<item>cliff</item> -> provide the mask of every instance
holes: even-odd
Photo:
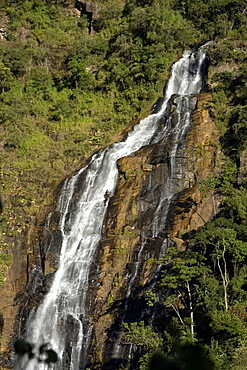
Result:
[[[218,211],[220,200],[214,189],[202,185],[209,177],[219,175],[222,157],[218,144],[219,134],[208,110],[204,108],[212,99],[210,94],[204,93],[194,98],[195,108],[192,118],[192,126],[187,136],[186,145],[180,150],[180,170],[176,175],[179,179],[183,178],[182,185],[172,203],[168,222],[165,234],[154,238],[151,234],[150,227],[157,209],[163,186],[169,173],[169,159],[167,155],[168,148],[161,143],[140,150],[133,156],[125,157],[118,161],[119,173],[119,179],[117,189],[114,196],[111,200],[104,230],[104,235],[97,260],[99,264],[91,278],[93,282],[90,312],[94,319],[93,362],[101,364],[102,368],[113,369],[116,365],[112,360],[113,349],[118,337],[117,333],[122,330],[121,325],[122,319],[127,316],[129,322],[138,321],[145,307],[143,292],[152,285],[157,269],[157,262],[163,255],[167,245],[173,243],[183,250],[184,246],[181,237],[186,231],[197,229],[215,216]],[[145,238],[145,249],[141,250]],[[134,278],[128,280],[131,273]],[[121,356],[127,358],[126,353]]]
[[[163,186],[169,174],[169,144],[158,143],[141,149],[133,156],[125,157],[118,161],[119,177],[117,189],[111,200],[104,227],[102,241],[90,279],[89,313],[94,319],[93,347],[90,361],[110,368],[109,358],[112,353],[117,331],[119,331],[126,306],[124,299],[130,286],[135,299],[129,298],[127,310],[130,320],[137,320],[137,313],[144,304],[143,292],[151,283],[157,271],[157,262],[164,252],[168,244],[173,242],[180,248],[184,248],[181,236],[186,231],[196,229],[212,218],[217,213],[220,200],[215,191],[202,182],[212,176],[216,176],[220,173],[221,154],[218,144],[218,132],[209,112],[206,108],[212,99],[210,94],[205,93],[193,98],[194,109],[191,128],[187,135],[186,145],[179,150],[177,179],[183,179],[170,208],[169,221],[164,235],[153,238],[150,232],[150,225],[157,209]],[[54,204],[52,215],[47,224],[45,217],[53,208],[41,210],[33,224],[15,246],[14,253],[20,253],[13,257],[23,262],[10,266],[7,276],[2,304],[3,323],[2,338],[3,363],[11,367],[11,358],[9,350],[12,346],[13,338],[20,336],[31,308],[37,304],[49,287],[49,281],[57,267],[59,251],[59,235],[51,231],[56,229],[58,218]],[[146,240],[145,249],[139,252],[144,239]],[[27,252],[21,248],[21,242],[27,245]],[[128,276],[134,272],[134,279],[130,282]],[[45,253],[47,244],[50,244],[49,253]],[[176,120],[176,115],[171,108],[171,114]],[[162,244],[166,235],[166,245]]]
[[[89,361],[102,367],[115,368],[109,361],[119,337],[126,310],[132,322],[139,319],[139,308],[146,306],[142,291],[155,283],[158,269],[157,260],[162,257],[168,245],[174,244],[182,251],[187,246],[182,237],[185,232],[198,229],[217,214],[218,210],[234,223],[241,243],[246,240],[246,179],[247,165],[246,142],[246,5],[240,1],[205,4],[201,1],[175,1],[169,4],[158,1],[79,1],[65,0],[61,1],[33,1],[15,2],[5,1],[1,8],[0,37],[1,60],[0,65],[0,100],[1,119],[0,134],[1,168],[0,220],[1,224],[0,273],[1,298],[0,303],[1,367],[13,367],[13,341],[24,333],[26,320],[31,309],[39,303],[47,291],[57,268],[61,235],[56,231],[59,217],[56,206],[63,180],[80,168],[90,154],[111,143],[121,130],[138,115],[145,116],[168,74],[167,69],[185,47],[210,40],[218,40],[211,50],[210,93],[193,98],[195,108],[186,144],[179,152],[177,179],[182,180],[182,186],[171,200],[169,219],[164,234],[154,238],[152,230],[157,214],[165,210],[157,203],[170,170],[169,144],[143,148],[133,156],[119,159],[119,183],[110,205],[104,226],[103,238],[91,276],[89,310],[94,322],[93,345]],[[245,343],[236,341],[221,342],[221,327],[216,335],[211,334],[210,340],[218,349],[211,349],[216,358],[244,358]],[[246,310],[244,271],[241,266],[236,269],[236,261],[229,254],[227,262],[232,280],[237,278],[237,294],[232,288],[232,302],[243,305],[238,313]],[[216,305],[215,320],[208,326],[217,327],[221,312],[224,324],[235,320],[238,315],[223,317],[222,306]],[[216,192],[214,179],[221,173],[221,166],[227,162],[220,192]],[[148,323],[152,312],[146,308],[145,318]],[[234,365],[233,369],[243,369],[246,365]],[[220,296],[220,289],[214,296]],[[125,355],[129,348],[126,344]]]

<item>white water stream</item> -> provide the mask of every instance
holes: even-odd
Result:
[[[184,188],[184,179],[181,177],[183,172],[179,167],[177,160],[177,156],[181,148],[189,128],[191,120],[191,114],[195,107],[192,96],[200,92],[202,85],[201,65],[204,60],[205,56],[204,52],[199,52],[197,68],[195,68],[195,64],[194,55],[186,51],[183,56],[173,67],[172,73],[166,91],[166,97],[174,95],[173,99],[176,106],[176,119],[175,125],[172,121],[174,116],[169,116],[163,130],[153,137],[150,143],[154,144],[161,141],[171,140],[169,136],[172,132],[172,138],[171,148],[169,154],[169,173],[161,191],[157,206],[151,224],[152,238],[157,237],[159,233],[165,230],[170,207],[174,195]],[[134,265],[134,272],[129,281],[126,296],[124,312],[122,319],[122,324],[128,314],[128,308],[129,298],[139,276],[143,261],[142,251],[145,250],[146,243],[145,238],[141,245],[136,261],[131,265]],[[132,346],[123,346],[121,332],[115,342],[113,350],[113,358],[117,360],[123,358],[130,362]],[[140,312],[140,321],[142,316]]]
[[[76,370],[85,368],[85,363],[81,360],[83,352],[87,352],[87,345],[90,341],[92,325],[87,315],[86,301],[90,268],[101,237],[101,231],[108,202],[104,196],[106,191],[113,195],[118,177],[117,160],[125,156],[133,154],[143,146],[148,145],[152,140],[159,124],[159,120],[166,109],[167,103],[172,95],[176,94],[184,96],[199,93],[202,86],[201,68],[206,54],[202,49],[194,53],[186,51],[181,59],[173,65],[170,78],[166,90],[164,102],[160,111],[144,119],[134,127],[125,140],[112,145],[105,150],[93,156],[86,168],[82,169],[71,178],[66,180],[59,200],[58,209],[61,214],[59,229],[62,235],[62,244],[59,267],[56,273],[49,292],[38,308],[35,314],[31,315],[27,328],[27,340],[38,347],[42,344],[47,343],[58,353],[59,361],[52,368],[58,370],[70,369]],[[36,370],[47,369],[47,366],[33,359],[19,364],[15,369]],[[163,226],[164,214],[160,215],[163,210],[163,203],[161,202],[154,219],[153,228],[154,236]],[[75,203],[72,198],[79,178],[83,171],[85,175],[83,186],[84,190],[79,200]],[[70,335],[67,331],[68,323],[72,323],[73,329],[73,334],[71,338],[70,355],[70,363],[65,366],[66,353],[65,342]],[[178,143],[190,121],[186,117],[180,120],[180,127],[175,127],[177,141]],[[176,143],[170,155],[171,166],[173,166],[176,150]],[[163,138],[168,132],[168,125],[161,134]],[[158,134],[153,141],[158,142],[160,138]],[[186,102],[186,97],[180,101]],[[169,190],[167,198],[171,197]]]

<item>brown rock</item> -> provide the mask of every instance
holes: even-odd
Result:
[[[157,266],[155,262],[159,257],[165,237],[156,238],[148,237],[150,221],[154,215],[154,211],[169,171],[169,167],[167,154],[168,148],[158,144],[140,149],[135,155],[120,159],[118,163],[120,175],[115,195],[111,200],[105,228],[105,242],[103,241],[101,254],[102,258],[100,278],[101,285],[96,293],[96,302],[94,309],[99,314],[94,327],[95,342],[93,358],[96,362],[108,361],[102,354],[107,352],[111,346],[111,330],[121,310],[121,302],[126,295],[128,280],[128,269],[135,268],[138,252],[142,245],[142,237],[146,234],[145,259],[139,272],[138,289],[142,290],[156,271]],[[181,237],[184,232],[201,227],[206,222],[214,217],[218,210],[220,200],[214,189],[207,188],[202,190],[201,182],[219,174],[222,155],[219,150],[217,129],[211,118],[208,110],[204,108],[212,99],[210,94],[201,94],[192,118],[192,126],[188,136],[186,147],[178,161],[182,162],[179,170],[183,172],[184,182],[183,187],[179,189],[170,217],[167,232],[171,241],[175,243],[179,249],[183,250],[187,247]],[[138,300],[138,293],[135,299]]]

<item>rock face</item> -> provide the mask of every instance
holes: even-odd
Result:
[[[95,369],[97,365],[104,369],[114,369],[124,363],[122,358],[128,358],[129,346],[120,345],[122,323],[127,315],[129,322],[140,319],[140,312],[149,320],[151,313],[145,305],[143,292],[154,284],[158,267],[157,261],[161,258],[170,243],[175,243],[180,249],[184,248],[184,243],[181,237],[184,232],[200,227],[207,221],[213,218],[217,211],[220,201],[217,195],[207,184],[207,178],[217,176],[220,171],[221,155],[218,144],[218,132],[206,107],[211,99],[210,94],[201,94],[192,98],[195,108],[192,118],[192,124],[185,143],[181,143],[177,158],[178,168],[174,180],[179,179],[176,196],[172,198],[167,222],[163,233],[153,237],[149,227],[156,216],[162,191],[170,172],[170,141],[160,141],[156,144],[141,148],[135,155],[122,158],[118,161],[119,175],[118,186],[111,200],[104,226],[101,244],[95,260],[95,268],[91,271],[88,304],[90,313],[94,321],[93,344],[88,360]],[[5,290],[5,296],[1,303],[0,326],[3,340],[2,349],[6,354],[3,358],[2,365],[12,368],[8,344],[13,339],[12,332],[17,337],[21,335],[28,315],[32,307],[36,306],[49,288],[50,282],[56,269],[59,252],[59,234],[50,232],[56,229],[59,216],[53,208],[41,213],[38,218],[18,242],[18,246],[15,250],[23,255],[15,256],[15,260],[22,261],[17,269],[12,266],[9,272]],[[175,116],[174,109],[175,99],[170,108],[171,114]],[[26,252],[20,252],[25,240]],[[52,215],[45,222],[44,213]],[[159,212],[165,212],[164,207]],[[45,250],[49,244],[49,251]],[[13,331],[14,321],[15,317],[15,327]]]
[[[117,189],[109,207],[101,248],[97,259],[100,267],[92,275],[92,281],[98,282],[98,286],[92,287],[91,305],[90,309],[94,320],[94,343],[91,361],[105,369],[113,369],[123,363],[122,358],[128,358],[128,346],[122,346],[120,351],[115,347],[119,339],[117,334],[121,329],[121,323],[127,315],[129,323],[140,319],[140,312],[147,317],[151,313],[145,312],[145,303],[143,297],[143,291],[152,285],[157,271],[157,261],[170,243],[175,243],[180,248],[184,247],[181,237],[183,232],[198,228],[207,221],[213,218],[217,211],[220,200],[213,190],[206,186],[209,176],[217,176],[220,170],[221,153],[218,148],[218,136],[217,129],[207,110],[203,108],[211,98],[210,94],[200,94],[192,119],[192,125],[187,137],[186,145],[182,147],[178,158],[180,171],[177,175],[180,179],[181,187],[172,201],[169,211],[169,215],[164,234],[153,238],[149,230],[149,226],[155,215],[162,190],[169,172],[169,159],[167,155],[169,148],[161,142],[152,146],[144,147],[133,156],[125,157],[118,162],[120,176]],[[143,239],[146,245],[142,251]],[[116,360],[112,359],[118,350]]]
[[[169,233],[171,238],[175,237],[178,238],[184,231],[196,229],[204,225],[209,220],[213,218],[217,213],[220,201],[218,195],[214,194],[214,190],[207,186],[207,179],[217,177],[220,172],[220,166],[223,156],[219,148],[219,134],[216,126],[210,116],[209,111],[203,108],[211,99],[210,94],[201,94],[199,98],[198,105],[192,117],[192,127],[188,137],[187,149],[188,163],[189,164],[187,173],[189,183],[192,177],[195,176],[195,185],[181,193],[177,203],[172,227]]]
[[[8,18],[6,16],[2,16],[0,22],[0,40],[3,40],[7,38],[8,34]]]
[[[79,12],[79,16],[86,15],[89,25],[89,32],[92,36],[96,30],[97,32],[97,22],[99,18],[99,5],[94,2],[88,1],[84,1],[80,0],[75,2],[75,7]]]
[[[14,320],[19,317],[19,313],[22,305],[19,301],[20,293],[25,295],[24,288],[28,280],[29,272],[36,263],[39,262],[39,252],[37,249],[37,241],[38,237],[37,232],[38,231],[35,225],[35,220],[32,219],[28,229],[19,234],[19,239],[15,238],[12,242],[12,258],[14,262],[9,268],[5,276],[4,289],[1,293],[0,307],[0,311],[2,315],[3,324],[1,328],[1,351],[3,354],[0,364],[8,363],[8,357],[9,351],[12,346],[11,344],[9,348],[9,343],[13,335],[13,327],[15,327],[15,335],[18,336],[20,327],[19,319]],[[35,257],[37,261],[34,261]]]
[[[45,251],[45,247],[49,242],[51,235],[50,230],[55,227],[56,219],[56,214],[55,209],[43,207],[45,208],[37,210],[37,215],[30,220],[25,230],[19,233],[19,238],[12,241],[12,255],[13,263],[8,269],[5,275],[4,287],[1,292],[0,309],[1,314],[0,319],[1,341],[1,347],[0,368],[12,368],[14,359],[13,348],[13,343],[15,339],[21,337],[31,308],[37,305],[44,295],[46,287],[46,281],[52,270],[51,263],[44,258]],[[48,229],[46,224],[47,214],[51,212],[54,215],[50,221],[50,229]],[[56,203],[56,196],[54,196],[54,206]],[[46,278],[44,276],[44,271],[48,274]]]

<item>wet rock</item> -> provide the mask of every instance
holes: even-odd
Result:
[[[94,291],[90,300],[95,302],[93,309],[98,314],[95,318],[94,333],[95,346],[92,355],[92,361],[104,363],[102,368],[116,365],[110,365],[113,347],[116,339],[114,333],[121,331],[121,318],[125,315],[133,321],[140,319],[139,315],[141,311],[147,319],[150,313],[143,297],[144,290],[149,288],[157,277],[157,261],[164,253],[170,243],[175,243],[179,249],[184,250],[186,246],[185,242],[181,239],[181,234],[188,230],[196,229],[212,218],[217,211],[220,201],[218,195],[212,190],[209,194],[205,194],[200,191],[200,180],[205,179],[212,173],[217,176],[220,170],[220,152],[217,144],[218,136],[217,130],[207,110],[203,109],[203,103],[212,97],[208,94],[201,94],[198,102],[198,96],[192,97],[192,103],[195,110],[192,117],[192,124],[184,144],[182,142],[177,155],[178,169],[174,176],[174,187],[177,191],[170,204],[168,222],[163,225],[163,231],[154,237],[153,232],[150,228],[153,223],[153,219],[166,212],[167,203],[160,205],[164,190],[164,186],[170,174],[170,163],[169,155],[173,138],[145,147],[138,151],[135,155],[123,158],[118,162],[119,170],[119,180],[115,195],[111,198],[104,229],[105,237],[102,242],[98,260],[102,260],[99,269],[99,277],[100,285]],[[128,312],[123,313],[126,306],[127,287],[132,283],[132,293],[128,300]],[[140,257],[140,251],[145,239],[145,245]],[[130,275],[134,281],[130,283]],[[171,115],[176,115],[175,110]]]
[[[161,108],[164,101],[164,98],[163,97],[159,97],[155,104],[153,106],[151,110],[151,114],[154,114],[159,112]]]

